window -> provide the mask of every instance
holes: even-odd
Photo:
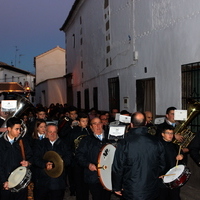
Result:
[[[153,118],[155,118],[156,111],[155,108],[155,79],[153,78],[151,79],[145,79],[137,80],[136,83],[136,95],[137,111],[141,111],[142,112],[147,111],[151,111],[153,114]]]
[[[120,110],[120,98],[119,83],[119,77],[115,77],[113,78],[109,78],[108,81],[109,97],[109,109],[111,110],[112,108],[116,108]]]
[[[187,109],[190,107],[188,106],[193,107],[195,106],[192,104],[188,104],[188,100],[190,99],[200,102],[200,62],[196,62],[198,63],[194,63],[183,65],[182,66],[182,109]],[[192,132],[196,132],[199,130],[200,124],[200,117],[199,115],[191,121],[191,128]],[[200,109],[200,108],[198,109],[199,111]]]
[[[90,107],[89,102],[89,89],[85,89],[84,93],[85,107],[86,112],[88,112],[90,108],[89,105]]]
[[[79,90],[77,93],[77,107],[80,111],[81,107],[81,92]]]

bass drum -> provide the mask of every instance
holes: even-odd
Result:
[[[98,175],[101,183],[106,190],[111,191],[112,191],[112,178],[111,180],[112,165],[116,148],[111,144],[106,144],[101,150],[98,157]]]
[[[21,166],[17,168],[10,174],[10,175],[8,179],[8,186],[11,192],[18,192],[23,189],[27,187],[30,182],[31,178],[31,173],[30,169],[29,169],[25,167]]]
[[[168,188],[172,189],[183,186],[188,180],[191,174],[191,173],[188,167],[187,167],[183,165],[178,165],[174,167],[169,170],[166,174],[163,180],[163,182]]]

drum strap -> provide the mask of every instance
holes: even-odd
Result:
[[[22,139],[19,140],[19,145],[20,147],[23,160],[25,160],[25,156],[24,145]]]

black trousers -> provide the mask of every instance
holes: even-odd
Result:
[[[104,189],[102,185],[99,183],[95,183],[97,184],[89,184],[89,189],[91,193],[92,197],[93,200],[110,200],[111,196],[111,192]]]
[[[55,190],[53,190],[47,189],[43,187],[39,188],[34,188],[33,193],[34,191],[34,200],[63,200],[65,192],[65,189]]]
[[[180,195],[180,188],[168,189],[170,188],[161,188],[159,194],[159,200],[181,200]]]
[[[3,200],[27,200],[28,196],[28,188],[24,188],[26,189],[23,189],[18,192],[12,192],[9,190],[1,190],[1,195],[0,199]]]
[[[74,178],[75,176],[76,192],[76,200],[89,200],[89,188],[87,183],[85,183],[84,178],[84,168],[79,166],[80,165],[75,165],[75,173]]]

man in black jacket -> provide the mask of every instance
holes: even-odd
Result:
[[[30,147],[23,137],[24,155],[23,157],[23,155],[20,148],[19,141],[20,137],[21,121],[20,119],[13,117],[7,121],[7,130],[8,130],[0,139],[0,181],[2,186],[3,186],[1,190],[1,200],[26,200],[27,198],[28,192],[27,188],[21,189],[24,187],[20,187],[21,190],[17,192],[11,192],[9,187],[12,183],[8,181],[9,175],[20,166],[27,167],[30,165],[32,157],[32,152]],[[14,180],[13,179],[14,183],[16,181],[16,185],[14,184],[16,186],[20,186],[20,180],[24,180],[25,182],[23,183],[26,183],[25,178],[26,180],[26,176],[23,176],[23,173],[19,174],[18,180]],[[21,171],[27,171],[23,168],[22,170],[20,167]],[[26,186],[22,184],[21,184],[21,186]],[[17,179],[16,176],[15,179]],[[11,187],[14,188],[16,187]]]
[[[145,115],[139,112],[137,112],[132,115],[131,120],[131,128],[127,135],[127,137],[119,142],[116,150],[112,168],[112,182],[113,190],[116,194],[121,195],[123,199],[136,200],[155,200],[158,195],[158,190],[159,176],[164,168],[165,166],[164,153],[165,155],[163,146],[157,139],[157,138],[151,135],[147,131],[147,127],[145,127]]]
[[[104,189],[100,182],[97,171],[98,156],[103,146],[108,142],[106,134],[105,134],[103,129],[103,125],[100,119],[96,117],[91,120],[91,124],[90,127],[93,132],[94,133],[88,136],[87,136],[82,139],[76,152],[76,157],[77,161],[80,166],[84,167],[84,178],[86,183],[88,183],[90,192],[91,192],[93,200],[109,200],[112,193]]]
[[[174,119],[174,110],[176,110],[176,108],[174,107],[168,107],[166,111],[165,120],[165,121],[157,126],[156,136],[160,139],[162,139],[162,131],[166,128],[170,128],[175,127],[177,126],[177,122]],[[181,142],[183,141],[183,136],[179,135],[181,134],[176,133],[175,135],[175,139],[176,139]]]
[[[51,160],[44,160],[43,158],[46,152],[50,151],[54,151],[59,154],[63,161],[65,166],[70,165],[71,155],[69,148],[58,136],[57,132],[58,128],[55,124],[48,124],[47,127],[46,137],[48,137],[42,140],[38,140],[35,145],[34,150],[34,163],[33,163],[36,168],[35,172],[36,172],[35,176],[34,191],[34,199],[37,200],[63,200],[64,195],[66,187],[66,182],[64,172],[62,172],[60,176],[53,178],[55,177],[48,176],[44,169],[51,170],[53,169],[51,168],[58,167],[55,165],[62,165],[62,163],[52,163]]]

